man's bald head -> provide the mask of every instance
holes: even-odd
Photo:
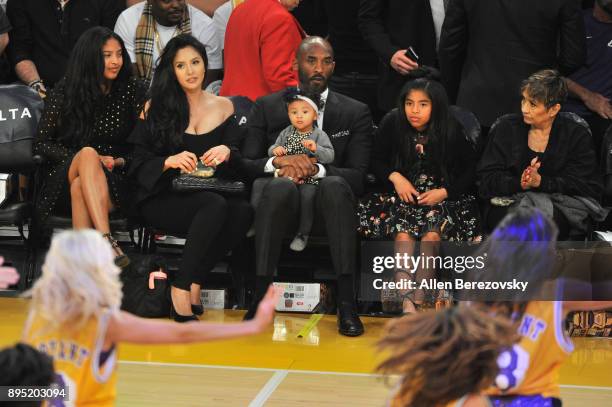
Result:
[[[321,37],[317,36],[309,36],[302,40],[296,52],[296,57],[298,59],[312,47],[317,46],[324,48],[331,56],[333,60],[334,56],[334,52],[332,47],[330,43],[325,39]]]
[[[296,58],[294,68],[298,71],[299,87],[309,93],[321,94],[327,87],[327,83],[333,72],[335,66],[333,50],[329,42],[320,37],[312,36],[304,39],[301,43],[296,52]]]

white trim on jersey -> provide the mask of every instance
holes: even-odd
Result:
[[[100,372],[100,355],[104,344],[109,320],[111,315],[111,311],[105,311],[99,319],[94,350],[91,359],[91,364],[93,376],[98,383],[106,383],[109,379],[114,371],[117,357],[117,351],[116,347],[112,350],[104,364],[104,372]]]
[[[563,301],[554,301],[553,309],[554,307],[553,315],[555,336],[557,343],[561,348],[563,350],[568,353],[572,353],[574,349],[574,345],[571,340],[567,336],[563,327],[565,323],[563,309]]]

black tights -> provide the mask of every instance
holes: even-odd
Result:
[[[206,272],[210,271],[214,266],[228,251],[233,249],[245,236],[253,220],[253,210],[250,204],[246,200],[234,198],[226,198],[214,192],[207,192],[179,193],[171,191],[167,191],[146,201],[141,208],[141,213],[147,224],[169,234],[186,237],[181,265],[172,285],[177,288],[189,291],[191,283],[202,284]]]

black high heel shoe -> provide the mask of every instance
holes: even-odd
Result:
[[[192,314],[193,315],[186,315],[188,316],[178,314],[175,309],[172,303],[171,304],[171,310],[170,315],[171,313],[171,318],[173,318],[175,322],[182,323],[186,322],[197,321],[199,320],[196,315]]]
[[[115,257],[114,262],[116,266],[121,268],[125,268],[130,265],[130,260],[128,256],[124,254],[120,254]],[[103,237],[108,240],[115,253],[119,253],[121,249],[118,243],[112,236],[109,232],[103,235]]]
[[[197,305],[191,304],[191,309],[194,314],[199,316],[204,314],[204,308],[202,304],[195,304]]]

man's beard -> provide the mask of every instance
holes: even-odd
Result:
[[[325,77],[321,76],[319,77],[323,79],[317,83],[312,83],[310,78],[304,74],[300,73],[297,75],[299,76],[300,86],[302,90],[308,93],[311,93],[319,95],[327,88],[327,80]]]

